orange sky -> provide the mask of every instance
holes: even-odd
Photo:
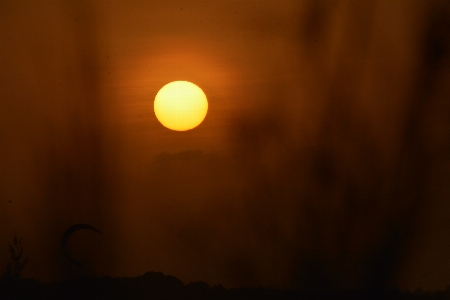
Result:
[[[436,68],[425,54],[428,39],[444,40],[449,37],[435,28],[447,28],[448,7],[438,1],[366,1],[252,1],[140,1],[70,1],[63,3],[9,0],[0,2],[0,169],[0,267],[7,262],[7,245],[15,231],[22,236],[29,262],[24,275],[51,280],[74,274],[136,276],[152,269],[176,276],[185,281],[200,280],[228,285],[263,285],[290,286],[320,279],[305,279],[307,267],[326,274],[340,286],[362,286],[358,272],[365,272],[392,228],[415,227],[391,280],[403,288],[444,288],[450,283],[450,269],[447,216],[450,208],[446,203],[449,194],[448,103],[449,55],[444,50]],[[188,80],[202,87],[209,100],[208,114],[199,128],[186,132],[173,132],[160,125],[153,113],[153,98],[162,86],[173,80]],[[103,232],[101,240],[86,233],[74,236],[70,243],[73,254],[88,262],[85,270],[79,271],[63,258],[58,239],[69,225],[81,222],[91,224]],[[416,120],[421,130],[408,135]],[[415,207],[415,185],[422,191]],[[418,180],[419,167],[427,172]]]
[[[154,150],[148,149],[153,154],[166,150],[173,151],[189,149],[200,149],[220,151],[224,146],[224,141],[228,115],[235,115],[245,109],[255,109],[261,101],[260,96],[265,82],[273,80],[271,74],[285,68],[292,63],[293,56],[286,56],[292,48],[294,42],[284,38],[295,33],[293,29],[294,19],[285,17],[294,13],[281,6],[274,11],[269,4],[249,2],[245,5],[236,3],[218,4],[194,1],[191,6],[189,2],[171,3],[163,2],[157,3],[137,2],[133,4],[114,3],[105,6],[105,23],[107,32],[106,37],[110,52],[106,54],[111,78],[106,90],[112,92],[117,101],[122,116],[113,118],[122,120],[137,133],[136,139],[148,142]],[[199,85],[207,94],[210,104],[210,108],[207,118],[198,130],[181,135],[175,135],[161,127],[154,119],[151,102],[159,89],[166,83],[175,80],[189,80]],[[272,23],[278,26],[273,29]]]

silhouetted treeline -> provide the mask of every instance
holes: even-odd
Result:
[[[174,276],[166,275],[160,272],[148,272],[140,276],[133,278],[91,277],[79,277],[60,282],[48,283],[42,283],[33,279],[8,280],[4,279],[0,281],[0,299],[213,299],[217,300],[224,299],[231,299],[235,300],[244,299],[450,299],[450,286],[444,292],[425,292],[418,290],[412,293],[397,290],[371,291],[337,291],[317,292],[313,293],[299,290],[284,290],[264,287],[242,288],[234,288],[228,289],[220,285],[211,286],[205,282],[199,281],[186,284]]]

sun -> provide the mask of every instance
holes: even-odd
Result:
[[[194,128],[201,124],[206,116],[208,109],[208,102],[205,93],[196,85],[187,81],[175,81],[167,84],[160,89],[155,98],[154,105],[155,114],[160,123],[164,126],[172,130],[179,131],[186,131]]]

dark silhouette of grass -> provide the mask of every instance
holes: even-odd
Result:
[[[396,289],[364,291],[332,291],[316,292],[288,289],[284,290],[264,287],[242,288],[235,288],[227,289],[220,285],[211,287],[207,283],[200,281],[185,284],[176,277],[165,275],[160,272],[148,272],[140,276],[133,278],[89,277],[79,277],[60,282],[44,283],[31,279],[21,279],[7,285],[0,284],[0,299],[181,299],[212,299],[216,300],[225,299],[237,300],[242,299],[362,299],[449,299],[450,293],[450,286],[446,291],[426,292],[419,290],[412,292],[402,292]]]
[[[210,286],[207,282],[197,281],[185,284],[179,279],[173,276],[151,271],[134,278],[113,278],[108,276],[100,277],[73,277],[61,282],[43,283],[33,279],[22,279],[22,272],[29,259],[23,257],[24,251],[22,241],[15,233],[13,237],[13,241],[9,246],[11,261],[7,266],[0,279],[0,299],[180,299],[210,299],[219,300],[231,299],[235,300],[244,299],[278,300],[287,299],[450,299],[450,285],[445,292],[424,292],[419,289],[413,293],[400,291],[396,289],[386,290],[356,291],[331,291],[327,289],[320,291],[285,289],[277,289],[268,287],[234,288],[227,289],[220,285]]]
[[[2,274],[1,279],[3,281],[19,280],[22,276],[22,272],[28,261],[28,258],[23,258],[23,252],[24,252],[22,244],[22,239],[18,238],[16,233],[14,232],[13,241],[9,246],[9,250],[10,256],[11,261],[7,265],[5,270]]]
[[[179,279],[173,276],[151,271],[135,278],[111,277],[73,277],[61,282],[43,283],[33,279],[22,279],[22,272],[29,259],[23,257],[24,250],[21,239],[14,234],[13,241],[9,246],[11,261],[7,266],[0,279],[0,299],[180,299],[210,299],[219,300],[231,299],[235,300],[244,299],[344,299],[450,299],[450,285],[445,291],[427,292],[417,289],[414,293],[408,292],[402,292],[397,289],[381,290],[346,290],[334,291],[327,289],[317,289],[313,291],[309,289],[298,290],[292,289],[278,289],[267,287],[245,287],[227,289],[221,285],[210,286],[207,282],[197,281],[185,284]]]

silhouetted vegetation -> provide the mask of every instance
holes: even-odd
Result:
[[[23,257],[23,251],[22,240],[17,237],[16,233],[14,233],[13,240],[12,244],[9,245],[9,249],[10,257],[11,261],[7,264],[6,268],[1,277],[2,281],[7,281],[16,280],[20,279],[23,270],[29,259]]]
[[[338,299],[450,299],[450,286],[444,291],[424,291],[419,288],[413,292],[402,292],[397,289],[381,290],[358,290],[302,289],[280,289],[265,287],[252,287],[226,288],[221,285],[210,286],[207,282],[196,281],[185,284],[175,276],[165,275],[161,272],[147,272],[140,276],[134,278],[120,277],[113,278],[108,276],[98,277],[73,277],[61,282],[43,283],[34,279],[22,279],[22,272],[29,259],[23,257],[24,250],[21,239],[14,234],[12,243],[8,246],[11,258],[0,279],[0,299],[182,299],[234,299]]]
[[[2,280],[0,286],[0,299],[216,299],[231,299],[235,300],[242,299],[450,299],[450,286],[445,291],[425,292],[419,289],[414,292],[402,292],[396,289],[373,291],[352,291],[316,292],[297,290],[285,290],[261,287],[225,289],[222,285],[211,286],[203,281],[198,281],[185,284],[175,276],[167,276],[160,272],[148,272],[140,276],[133,278],[89,277],[79,277],[60,282],[44,283],[31,279],[22,279],[6,283]]]

